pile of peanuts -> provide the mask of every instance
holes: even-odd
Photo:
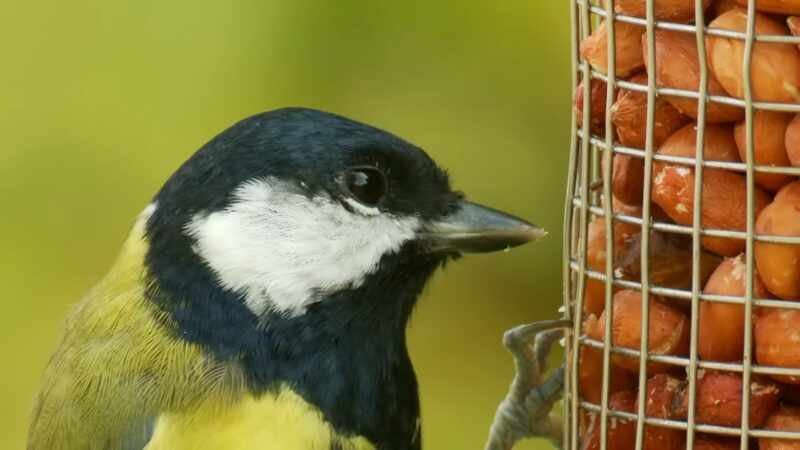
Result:
[[[612,209],[618,213],[641,218],[645,183],[650,183],[650,222],[693,226],[698,120],[704,121],[703,160],[739,163],[735,168],[704,167],[700,217],[702,230],[747,231],[746,131],[745,110],[740,104],[709,101],[701,118],[697,99],[661,94],[655,96],[652,148],[659,154],[685,158],[682,163],[655,159],[647,181],[642,152],[614,153],[611,171]],[[707,95],[745,99],[746,78],[743,68],[746,40],[706,33],[704,58],[699,54],[696,33],[659,28],[654,32],[655,66],[650,68],[645,26],[615,20],[615,78],[645,86],[651,74],[657,87],[701,92],[701,60],[707,62]],[[755,241],[754,250],[753,298],[776,300],[768,306],[755,306],[752,312],[752,362],[758,366],[800,369],[800,310],[781,308],[779,302],[800,302],[800,244]],[[744,238],[703,235],[699,270],[703,294],[735,297],[738,301],[700,300],[697,334],[698,360],[738,364],[744,360],[746,259]],[[647,363],[647,386],[638,392],[639,358],[613,351],[609,378],[609,409],[634,413],[643,400],[647,417],[686,421],[689,408],[687,367],[653,360]],[[612,346],[639,351],[642,333],[642,293],[614,285],[613,311],[605,311],[605,283],[597,277],[586,279],[582,308],[584,338],[604,342],[606,315],[612,313]],[[750,70],[752,101],[800,105],[800,50],[796,44],[756,41],[753,48]],[[615,146],[637,149],[646,149],[647,93],[619,87],[612,108],[606,113],[607,88],[601,75],[591,81],[590,129],[593,136],[605,141],[606,117],[613,122]],[[800,181],[795,175],[756,170],[754,190],[755,234],[800,237]],[[748,428],[800,432],[800,376],[751,374]],[[800,167],[800,114],[756,108],[752,117],[754,165],[761,166]],[[696,372],[695,423],[737,428],[742,426],[742,371],[701,369]],[[640,225],[615,220],[613,255],[606,255],[606,221],[597,216],[588,224],[586,262],[588,270],[605,275],[607,257],[613,258],[614,276],[640,283]],[[648,354],[689,358],[692,305],[688,300],[649,294]],[[649,237],[649,285],[689,291],[693,282],[691,236],[652,230]],[[755,35],[800,35],[800,0],[756,0]],[[579,394],[582,400],[600,405],[603,374],[603,350],[585,343],[578,348]],[[703,0],[706,28],[746,33],[748,20],[747,0]],[[598,73],[608,75],[608,24],[602,21],[580,45],[580,56]],[[655,20],[692,25],[696,18],[694,0],[654,0]],[[687,431],[649,424],[645,426],[644,449],[685,449]],[[613,418],[609,420],[607,449],[634,449],[636,422]],[[700,432],[694,438],[695,449],[740,449],[740,438]],[[599,449],[600,422],[597,414],[583,412],[581,419],[583,449]],[[616,14],[645,18],[645,0],[614,0]],[[800,449],[800,440],[751,439],[751,449]],[[576,121],[582,126],[585,89],[582,82],[574,93]]]

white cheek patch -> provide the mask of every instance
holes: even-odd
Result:
[[[413,217],[398,218],[355,202],[352,213],[327,195],[309,198],[301,194],[287,182],[275,179],[258,179],[244,183],[234,193],[232,204],[223,210],[209,214],[199,214],[186,226],[186,231],[195,241],[193,249],[215,273],[223,288],[243,294],[248,307],[258,316],[269,310],[292,315],[302,314],[306,306],[320,299],[324,294],[347,287],[359,287],[369,273],[375,272],[382,256],[395,252],[414,236],[419,226],[419,220]]]

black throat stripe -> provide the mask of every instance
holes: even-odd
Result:
[[[220,360],[238,362],[245,371],[250,389],[254,395],[275,391],[282,384],[287,384],[307,401],[321,410],[326,420],[341,434],[363,436],[382,449],[406,449],[419,447],[417,381],[406,349],[405,327],[418,294],[440,261],[432,259],[422,259],[416,267],[408,267],[407,249],[384,257],[378,270],[359,287],[335,292],[308,307],[304,314],[290,317],[273,313],[260,319],[248,309],[240,296],[222,289],[195,255],[184,255],[181,266],[171,265],[154,256],[156,248],[152,246],[147,262],[151,279],[146,296],[161,310],[167,312],[180,338],[199,344]]]

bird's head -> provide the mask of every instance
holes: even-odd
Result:
[[[422,150],[387,132],[331,114],[307,109],[283,109],[247,118],[216,137],[189,159],[168,181],[154,199],[154,210],[146,226],[150,247],[147,263],[159,282],[184,291],[188,298],[198,277],[237,297],[255,316],[300,316],[315,305],[337,298],[337,293],[352,291],[384,292],[389,301],[397,291],[409,289],[414,297],[435,268],[450,257],[465,252],[482,252],[506,249],[538,238],[544,231],[519,218],[466,201],[463,195],[451,188],[447,174]],[[381,300],[364,298],[358,301],[373,302]]]

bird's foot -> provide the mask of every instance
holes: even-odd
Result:
[[[551,411],[553,404],[561,398],[564,384],[564,370],[563,366],[555,370],[545,381],[541,380],[547,369],[547,359],[553,343],[563,335],[563,328],[572,326],[569,320],[553,320],[521,325],[507,331],[504,335],[504,345],[513,355],[516,373],[506,397],[498,407],[485,450],[510,450],[516,442],[524,438],[539,437],[547,438],[560,449],[562,441],[563,418]]]

